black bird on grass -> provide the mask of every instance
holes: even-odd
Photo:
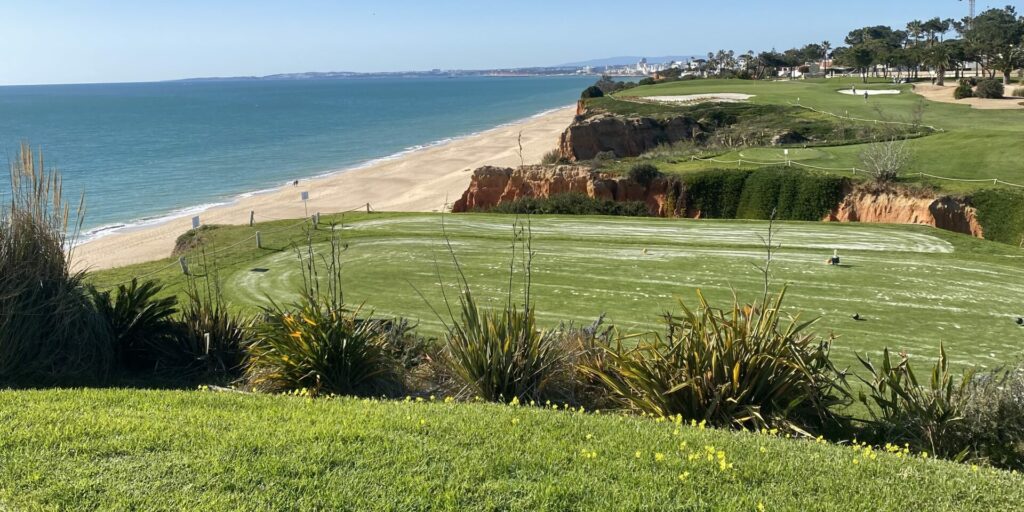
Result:
[[[1020,326],[1024,326],[1024,318],[1020,317],[1019,316],[1016,320],[1016,324]]]
[[[862,317],[858,314],[860,313],[854,313],[856,314],[852,315],[852,319],[856,321],[861,321],[862,319]]]

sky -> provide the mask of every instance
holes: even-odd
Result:
[[[211,76],[246,76],[309,71],[385,71],[441,69],[477,69],[541,66],[623,55],[653,56],[702,54],[722,48],[736,51],[781,49],[829,39],[836,47],[851,28],[881,24],[902,27],[911,19],[962,18],[967,14],[967,2],[954,0],[840,0],[760,1],[718,0],[709,2],[648,0],[641,2],[593,0],[513,0],[501,2],[458,0],[390,0],[386,2],[333,0],[0,0],[0,85],[148,81]],[[978,0],[978,9],[1009,4],[1024,12],[1024,2]]]

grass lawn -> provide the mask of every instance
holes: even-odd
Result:
[[[839,335],[834,354],[845,365],[855,366],[854,352],[876,354],[885,346],[933,360],[940,342],[945,344],[954,363],[995,366],[1012,361],[1024,353],[1024,331],[1013,320],[1024,313],[1024,252],[1016,248],[926,227],[792,222],[778,224],[777,238],[781,246],[773,264],[774,285],[789,283],[787,306],[805,319],[821,317],[817,331]],[[550,326],[564,321],[587,325],[604,312],[609,323],[628,333],[660,329],[660,314],[678,310],[678,299],[695,303],[694,289],[701,288],[716,304],[727,305],[734,290],[747,302],[760,295],[762,276],[754,267],[763,263],[765,254],[760,237],[766,234],[766,222],[557,216],[531,218],[534,250],[533,289],[539,319]],[[449,292],[455,292],[455,275],[441,235],[440,214],[361,214],[346,216],[344,267],[346,299],[350,303],[363,303],[379,315],[411,317],[419,321],[421,333],[440,334],[442,326],[430,307],[444,309],[437,271]],[[208,250],[228,249],[214,257],[226,298],[235,306],[253,311],[271,297],[280,302],[296,297],[301,270],[290,244],[305,240],[300,227],[264,237],[265,249],[257,250],[251,241],[232,247],[253,234],[253,227],[219,227],[210,231]],[[455,252],[477,295],[501,305],[507,289],[512,216],[465,214],[444,216]],[[181,293],[185,281],[172,259],[91,274],[90,280],[102,286],[169,267],[153,274],[169,285],[168,292]],[[844,264],[833,268],[823,262],[837,248]],[[266,234],[288,222],[256,226]],[[192,269],[202,269],[200,256],[191,255]],[[329,233],[323,228],[314,235],[323,241]],[[852,314],[859,313],[865,321],[853,321]]]
[[[919,172],[959,179],[998,179],[1024,185],[1024,143],[1024,110],[977,110],[967,106],[928,101],[913,93],[910,86],[876,82],[865,86],[856,78],[778,82],[735,80],[698,80],[675,82],[634,88],[616,94],[617,98],[715,93],[743,93],[755,95],[749,101],[756,104],[790,105],[795,103],[840,115],[869,119],[884,119],[908,122],[913,118],[915,109],[921,109],[921,123],[941,128],[944,132],[913,140],[909,144],[914,156],[906,172]],[[802,160],[806,163],[826,167],[859,167],[859,145],[816,148],[819,152],[818,157]],[[852,84],[861,89],[898,89],[903,92],[898,95],[873,96],[866,102],[863,97],[838,94],[839,89],[848,89]],[[954,192],[971,190],[979,184],[916,179]],[[677,164],[658,165],[666,171],[683,171],[706,168],[707,164],[681,162]],[[736,151],[722,156],[729,160],[737,160]],[[644,104],[639,109],[659,108]]]
[[[543,510],[694,510],[745,511],[768,510],[950,510],[1010,510],[1024,500],[1024,478],[1007,472],[927,459],[918,454],[899,456],[815,442],[784,439],[765,434],[724,432],[641,418],[482,404],[385,402],[350,399],[312,400],[294,397],[187,391],[92,390],[0,391],[0,417],[5,430],[0,439],[0,510],[116,509],[121,510]]]

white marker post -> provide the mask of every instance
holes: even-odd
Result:
[[[792,165],[790,165],[789,154],[789,149],[784,149],[784,155],[786,160],[787,166],[788,167]]]

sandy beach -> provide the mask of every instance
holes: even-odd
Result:
[[[526,164],[538,163],[544,153],[556,148],[559,134],[572,122],[575,107],[561,109],[449,142],[415,151],[387,160],[317,178],[301,179],[298,186],[287,185],[273,191],[241,198],[227,205],[210,208],[198,214],[203,224],[247,224],[252,210],[258,221],[304,217],[307,210],[300,197],[301,191],[309,191],[308,211],[326,214],[364,207],[368,202],[375,211],[407,211],[424,212],[439,211],[460,197],[469,184],[471,170],[483,165],[516,166],[520,164],[517,139],[522,133],[522,157]],[[191,228],[191,215],[151,226],[135,228],[113,233],[77,246],[72,256],[78,269],[104,269],[163,258],[170,255],[177,237]]]

